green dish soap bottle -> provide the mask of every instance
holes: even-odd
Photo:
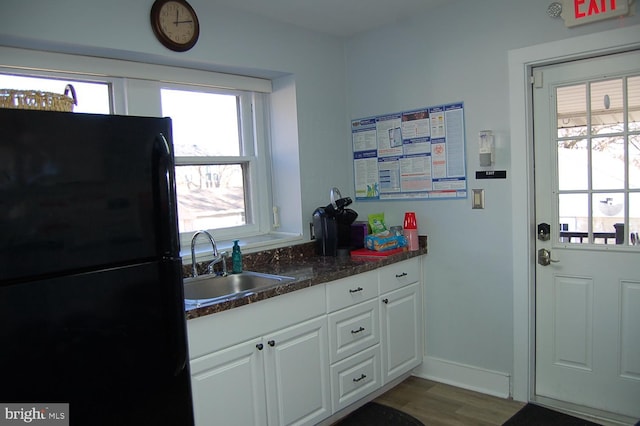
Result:
[[[238,244],[240,240],[233,240],[234,244],[232,250],[232,273],[236,274],[242,272],[242,255],[240,247]]]

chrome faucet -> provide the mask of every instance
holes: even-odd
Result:
[[[213,266],[217,263],[223,262],[222,263],[223,276],[227,276],[227,270],[225,258],[228,256],[228,252],[224,252],[219,255],[215,241],[213,237],[209,232],[204,230],[201,230],[194,233],[191,242],[192,270],[192,276],[197,278],[198,274],[196,266],[195,245],[197,238],[201,235],[206,236],[209,240],[211,244],[212,248],[213,258],[212,262],[208,265],[207,272],[212,275],[213,272]]]
[[[213,266],[218,263],[222,263],[222,276],[226,276],[228,275],[226,263],[225,258],[229,257],[228,256],[228,251],[224,251],[219,254],[219,256],[214,256],[214,258],[212,262],[208,265],[208,272],[209,274],[213,274]]]

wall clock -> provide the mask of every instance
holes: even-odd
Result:
[[[199,24],[196,12],[186,0],[156,0],[151,9],[150,18],[153,31],[156,37],[163,45],[172,50],[180,52],[186,51],[192,48],[197,42],[199,35]]]

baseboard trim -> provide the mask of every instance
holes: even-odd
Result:
[[[419,377],[494,396],[505,398],[510,398],[510,375],[506,373],[494,371],[478,367],[463,364],[439,358],[426,356],[424,357],[422,365],[413,370],[413,374]]]

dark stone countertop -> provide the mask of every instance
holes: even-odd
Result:
[[[186,316],[188,320],[224,311],[327,282],[336,280],[372,270],[422,255],[427,254],[427,237],[420,237],[420,249],[416,251],[407,251],[383,257],[334,257],[316,256],[314,242],[277,249],[243,255],[243,268],[248,271],[292,277],[294,280],[248,294],[221,299],[210,305],[197,307],[187,306]],[[184,277],[191,276],[190,264],[184,268]],[[205,262],[198,265],[199,271],[204,269]]]

